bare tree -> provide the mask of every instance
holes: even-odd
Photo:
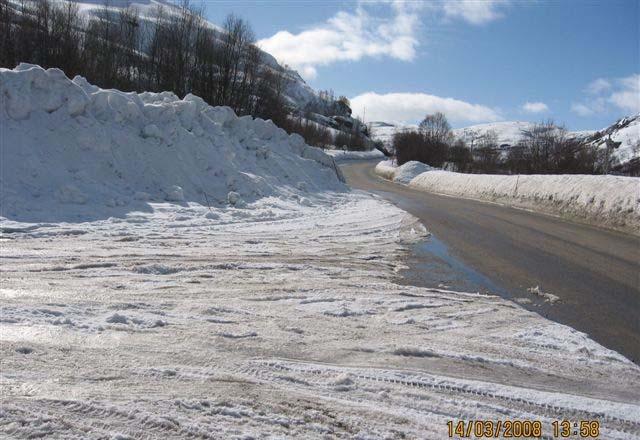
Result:
[[[253,35],[247,23],[242,19],[232,14],[226,17],[223,27],[222,40],[219,60],[220,74],[220,78],[217,96],[217,104],[228,105],[236,102],[237,82],[243,80],[240,76],[240,70],[243,60],[247,53],[246,46],[253,42]]]
[[[217,45],[217,41],[214,31],[208,27],[203,21],[199,21],[196,27],[196,31],[194,46],[194,56],[191,83],[192,94],[193,93],[201,97],[208,102],[213,103],[216,97],[218,84]]]
[[[419,125],[419,130],[428,140],[435,142],[440,142],[447,143],[452,141],[452,135],[451,128],[444,114],[440,112],[435,113],[430,115],[426,115]]]
[[[287,79],[282,68],[278,67],[272,68],[267,66],[262,72],[257,85],[254,115],[266,119],[270,119],[279,126],[288,129],[290,124],[287,117],[289,109],[284,97],[284,92],[287,85]]]
[[[543,174],[558,173],[591,173],[595,172],[597,157],[595,148],[588,146],[578,138],[569,136],[565,128],[557,125],[550,120],[535,125],[531,128],[523,131],[521,140],[508,151],[507,164],[511,172],[524,173],[539,173]]]
[[[117,41],[116,56],[115,64],[118,71],[116,81],[118,88],[125,89],[135,89],[140,82],[142,63],[139,55],[141,46],[140,23],[139,11],[135,8],[129,6],[120,10],[116,19],[117,28],[114,37]]]
[[[456,171],[461,172],[466,172],[470,171],[473,158],[471,151],[466,144],[462,139],[458,139],[449,147],[448,152],[448,161],[454,164]]]
[[[8,0],[0,0],[0,65],[13,67],[16,63],[17,57],[17,48],[18,40],[16,36],[18,16],[17,16],[14,4],[9,2]]]
[[[116,66],[116,52],[117,48],[116,33],[116,29],[111,17],[112,13],[109,1],[105,0],[102,8],[97,12],[96,17],[91,19],[85,32],[85,41],[83,55],[83,63],[86,67],[88,76],[99,85],[103,87],[112,87],[116,86],[117,71]]]
[[[498,144],[498,138],[497,133],[493,130],[489,130],[475,138],[475,144],[472,152],[474,161],[473,166],[474,170],[485,173],[494,173],[498,171],[500,164],[500,152]]]

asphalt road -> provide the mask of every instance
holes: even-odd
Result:
[[[622,354],[636,363],[640,363],[640,237],[571,222],[555,217],[488,203],[444,196],[418,191],[383,179],[374,174],[375,161],[347,163],[340,165],[351,187],[376,193],[419,218],[431,233],[446,246],[448,254],[459,260],[462,267],[470,267],[499,287],[502,295],[514,298],[533,297],[526,289],[537,285],[544,291],[559,296],[561,300],[556,304],[542,303],[536,296],[534,302],[525,306],[551,319],[586,333],[601,344]],[[416,256],[414,261],[407,262],[420,270],[420,256]]]

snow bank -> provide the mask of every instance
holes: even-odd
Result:
[[[353,160],[359,160],[382,159],[386,156],[380,151],[376,149],[369,151],[357,151],[335,150],[324,150],[325,153],[332,157],[339,162]]]
[[[395,174],[397,168],[394,164],[392,160],[386,160],[378,163],[375,168],[375,172],[382,177],[388,180],[394,180]]]
[[[384,178],[406,184],[426,191],[454,196],[497,202],[512,206],[556,214],[561,216],[583,220],[597,225],[630,231],[640,235],[640,178],[633,177],[590,175],[492,175],[466,174],[432,169],[421,172],[419,166],[413,161],[396,168],[389,160],[376,165],[376,172]]]
[[[243,206],[264,197],[299,200],[305,192],[344,191],[343,178],[333,160],[319,149],[307,146],[300,135],[289,135],[271,122],[246,116],[237,117],[229,107],[211,107],[198,97],[189,94],[182,100],[172,93],[126,93],[115,90],[102,90],[78,76],[72,82],[58,69],[44,70],[38,66],[22,64],[13,70],[0,69],[0,122],[2,126],[1,197],[0,214],[6,219],[21,221],[74,221],[110,217],[136,210],[150,211],[149,202],[168,201],[181,204],[193,202],[214,207]]]
[[[431,171],[436,169],[426,164],[416,161],[410,161],[396,168],[394,172],[393,179],[395,181],[404,184],[408,184],[415,177],[424,172]]]
[[[386,160],[377,164],[376,169],[376,173],[389,180],[404,184],[409,184],[411,180],[420,174],[429,171],[435,170],[437,169],[421,162],[415,161],[410,161],[398,167],[392,160]]]

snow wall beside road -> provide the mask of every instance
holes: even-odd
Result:
[[[608,175],[497,175],[467,174],[438,170],[422,171],[423,167],[416,166],[417,162],[409,162],[399,167],[395,166],[389,161],[382,161],[376,167],[376,173],[387,179],[406,184],[411,187],[434,193],[500,203],[511,206],[549,213],[572,219],[580,220],[600,226],[623,230],[640,235],[640,178]],[[416,170],[412,176],[411,169]]]

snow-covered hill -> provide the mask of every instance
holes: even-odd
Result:
[[[623,143],[613,154],[615,165],[620,167],[631,162],[636,162],[640,160],[640,114],[620,119],[610,126],[600,130],[569,131],[568,135],[583,139],[586,142],[599,148],[605,148],[605,142],[609,135],[615,141]],[[481,138],[490,134],[495,134],[497,143],[501,151],[505,153],[522,138],[522,132],[532,128],[535,123],[523,121],[504,121],[499,122],[475,125],[454,129],[453,133],[455,137],[464,140],[467,145],[474,146]],[[373,137],[380,140],[387,146],[391,145],[393,134],[400,130],[417,127],[402,124],[377,121],[371,122]]]
[[[301,136],[288,134],[271,122],[246,116],[238,118],[229,107],[212,107],[196,96],[188,95],[182,100],[171,93],[125,93],[115,90],[102,90],[78,76],[72,82],[58,69],[44,70],[37,66],[22,64],[14,70],[0,69],[0,95],[5,97],[0,110],[3,143],[1,167],[2,197],[0,215],[8,219],[24,221],[69,220],[105,218],[136,210],[148,211],[150,201],[207,204],[213,207],[242,207],[263,198],[273,198],[274,202],[309,204],[306,194],[320,191],[344,189],[339,171],[331,158],[316,148],[307,146]]]
[[[391,151],[394,134],[399,131],[411,129],[417,129],[417,125],[405,124],[397,122],[374,121],[367,123],[371,131],[371,135],[372,139],[382,142],[388,151]]]
[[[606,148],[606,140],[610,134],[613,140],[622,142],[621,146],[613,154],[615,164],[619,166],[640,158],[640,114],[621,118],[613,124],[601,130],[570,131],[568,135],[580,138],[599,148]],[[498,145],[504,152],[521,140],[523,131],[531,129],[534,124],[530,122],[514,121],[493,123],[476,125],[453,130],[455,136],[464,140],[468,145],[472,145],[479,138],[491,132],[496,133]]]
[[[587,142],[600,148],[606,148],[606,141],[610,135],[611,139],[616,142],[621,142],[619,148],[614,151],[613,155],[617,163],[618,167],[630,166],[634,163],[640,168],[640,137],[640,114],[626,117],[619,120],[610,126],[591,134],[586,137]]]
[[[314,90],[310,87],[296,71],[286,66],[281,66],[272,55],[264,51],[260,51],[262,61],[265,66],[281,69],[285,76],[286,80],[285,98],[293,108],[303,108],[306,104],[315,99],[317,95]],[[167,13],[178,13],[178,8],[175,3],[168,0],[110,0],[109,7],[113,10],[117,10],[129,6],[138,10],[142,22],[140,26],[145,26],[152,22],[156,18],[157,12],[160,7]],[[104,0],[71,0],[79,5],[81,12],[88,17],[95,17],[99,15],[104,8]],[[223,32],[220,27],[209,21],[205,21],[208,26],[218,31]]]
[[[463,140],[471,146],[478,142],[479,138],[491,133],[496,133],[498,147],[507,148],[515,144],[521,139],[523,130],[528,130],[532,128],[534,124],[530,122],[518,121],[505,121],[492,123],[474,125],[453,130],[454,136]]]
[[[479,141],[478,139],[490,133],[495,133],[498,145],[502,148],[506,149],[515,144],[521,137],[522,130],[530,129],[533,125],[533,123],[521,121],[507,121],[505,122],[499,122],[474,125],[452,130],[454,137],[464,140],[470,147]],[[405,124],[394,122],[375,121],[371,122],[373,137],[378,140],[382,141],[385,145],[391,146],[393,136],[396,132],[409,129],[417,129],[416,125]]]

